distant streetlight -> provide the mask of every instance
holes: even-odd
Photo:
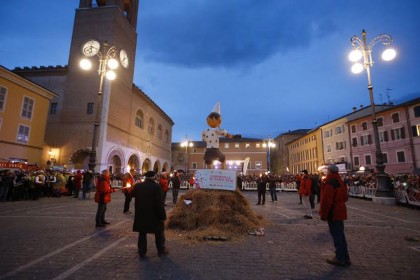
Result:
[[[269,136],[269,138],[264,140],[263,147],[266,148],[267,148],[267,171],[270,172],[271,170],[271,148],[274,148],[276,146],[272,139]]]
[[[92,64],[89,58],[96,56],[99,58],[99,66],[97,71],[100,77],[97,107],[94,125],[93,137],[92,142],[92,148],[89,155],[89,169],[94,172],[96,164],[96,150],[98,134],[98,129],[100,125],[102,108],[103,89],[104,77],[111,81],[116,78],[116,74],[114,71],[119,65],[118,61],[115,58],[117,50],[116,46],[110,46],[106,41],[101,45],[98,41],[94,40],[89,40],[83,44],[82,53],[86,56],[79,63],[80,67],[84,70],[89,70],[92,68]]]
[[[377,190],[376,191],[375,197],[393,197],[393,191],[389,183],[389,176],[384,172],[385,168],[383,155],[381,151],[378,128],[375,109],[373,90],[371,79],[370,69],[373,65],[372,53],[372,49],[377,43],[381,43],[388,48],[383,52],[382,57],[385,61],[389,61],[395,58],[397,52],[393,49],[389,48],[389,46],[392,42],[391,36],[387,35],[380,35],[373,38],[369,44],[367,44],[366,31],[362,30],[362,39],[356,36],[351,37],[351,42],[354,49],[349,55],[349,59],[355,63],[352,68],[352,73],[359,73],[366,69],[368,81],[368,88],[372,113],[372,123],[375,143],[376,167]],[[361,60],[363,57],[363,63],[356,62]]]
[[[185,147],[185,171],[187,174],[188,170],[188,147],[192,147],[194,146],[193,142],[188,140],[186,135],[186,138],[185,139],[181,144],[180,143],[181,147]]]

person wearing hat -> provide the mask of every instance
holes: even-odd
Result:
[[[155,236],[155,243],[159,258],[169,253],[165,246],[164,223],[166,219],[166,213],[162,199],[163,192],[161,187],[155,180],[156,173],[153,171],[148,171],[145,175],[145,181],[136,184],[132,191],[132,196],[135,200],[135,214],[133,226],[133,231],[138,233],[138,253],[141,259],[146,258],[147,248],[147,234],[152,232]]]
[[[223,153],[219,149],[219,137],[222,136],[229,138],[240,138],[240,135],[230,135],[227,131],[220,128],[222,120],[220,112],[220,103],[217,103],[214,107],[212,112],[208,115],[206,120],[209,127],[206,130],[202,131],[202,139],[206,144],[206,148],[204,156],[204,160],[206,165],[209,170],[214,161],[218,160],[222,164],[221,169],[224,169],[225,165],[225,157]]]
[[[327,259],[327,263],[338,266],[347,266],[351,265],[350,258],[348,252],[346,239],[344,231],[344,223],[343,221],[347,219],[346,201],[348,200],[348,192],[347,187],[338,173],[339,169],[336,165],[330,165],[328,168],[327,175],[325,179],[325,182],[322,187],[320,206],[319,214],[322,221],[328,221],[329,230],[334,242],[335,252],[335,258]]]
[[[309,201],[311,194],[312,181],[308,174],[308,170],[302,170],[301,173],[301,179],[299,187],[298,194],[303,197],[302,198],[303,205],[305,209],[306,214],[304,216],[305,219],[312,219],[312,210],[310,200]]]

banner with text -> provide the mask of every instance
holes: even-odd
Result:
[[[226,190],[235,191],[236,187],[236,182],[237,176],[235,170],[231,170],[209,169],[200,169],[195,171],[195,183],[197,189],[209,189]]]

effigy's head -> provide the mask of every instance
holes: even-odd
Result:
[[[207,120],[206,120],[209,127],[214,128],[219,127],[222,121],[221,115],[219,113],[215,112],[211,112],[207,117]]]

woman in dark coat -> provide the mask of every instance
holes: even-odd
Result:
[[[133,227],[133,231],[139,232],[138,241],[138,252],[141,258],[145,258],[147,251],[147,233],[151,233],[155,234],[155,242],[159,257],[168,254],[168,252],[165,247],[164,222],[166,219],[166,213],[162,199],[162,189],[159,184],[154,181],[154,178],[156,174],[154,171],[149,171],[145,174],[146,180],[135,185],[132,191],[132,197],[135,198],[135,215]]]

